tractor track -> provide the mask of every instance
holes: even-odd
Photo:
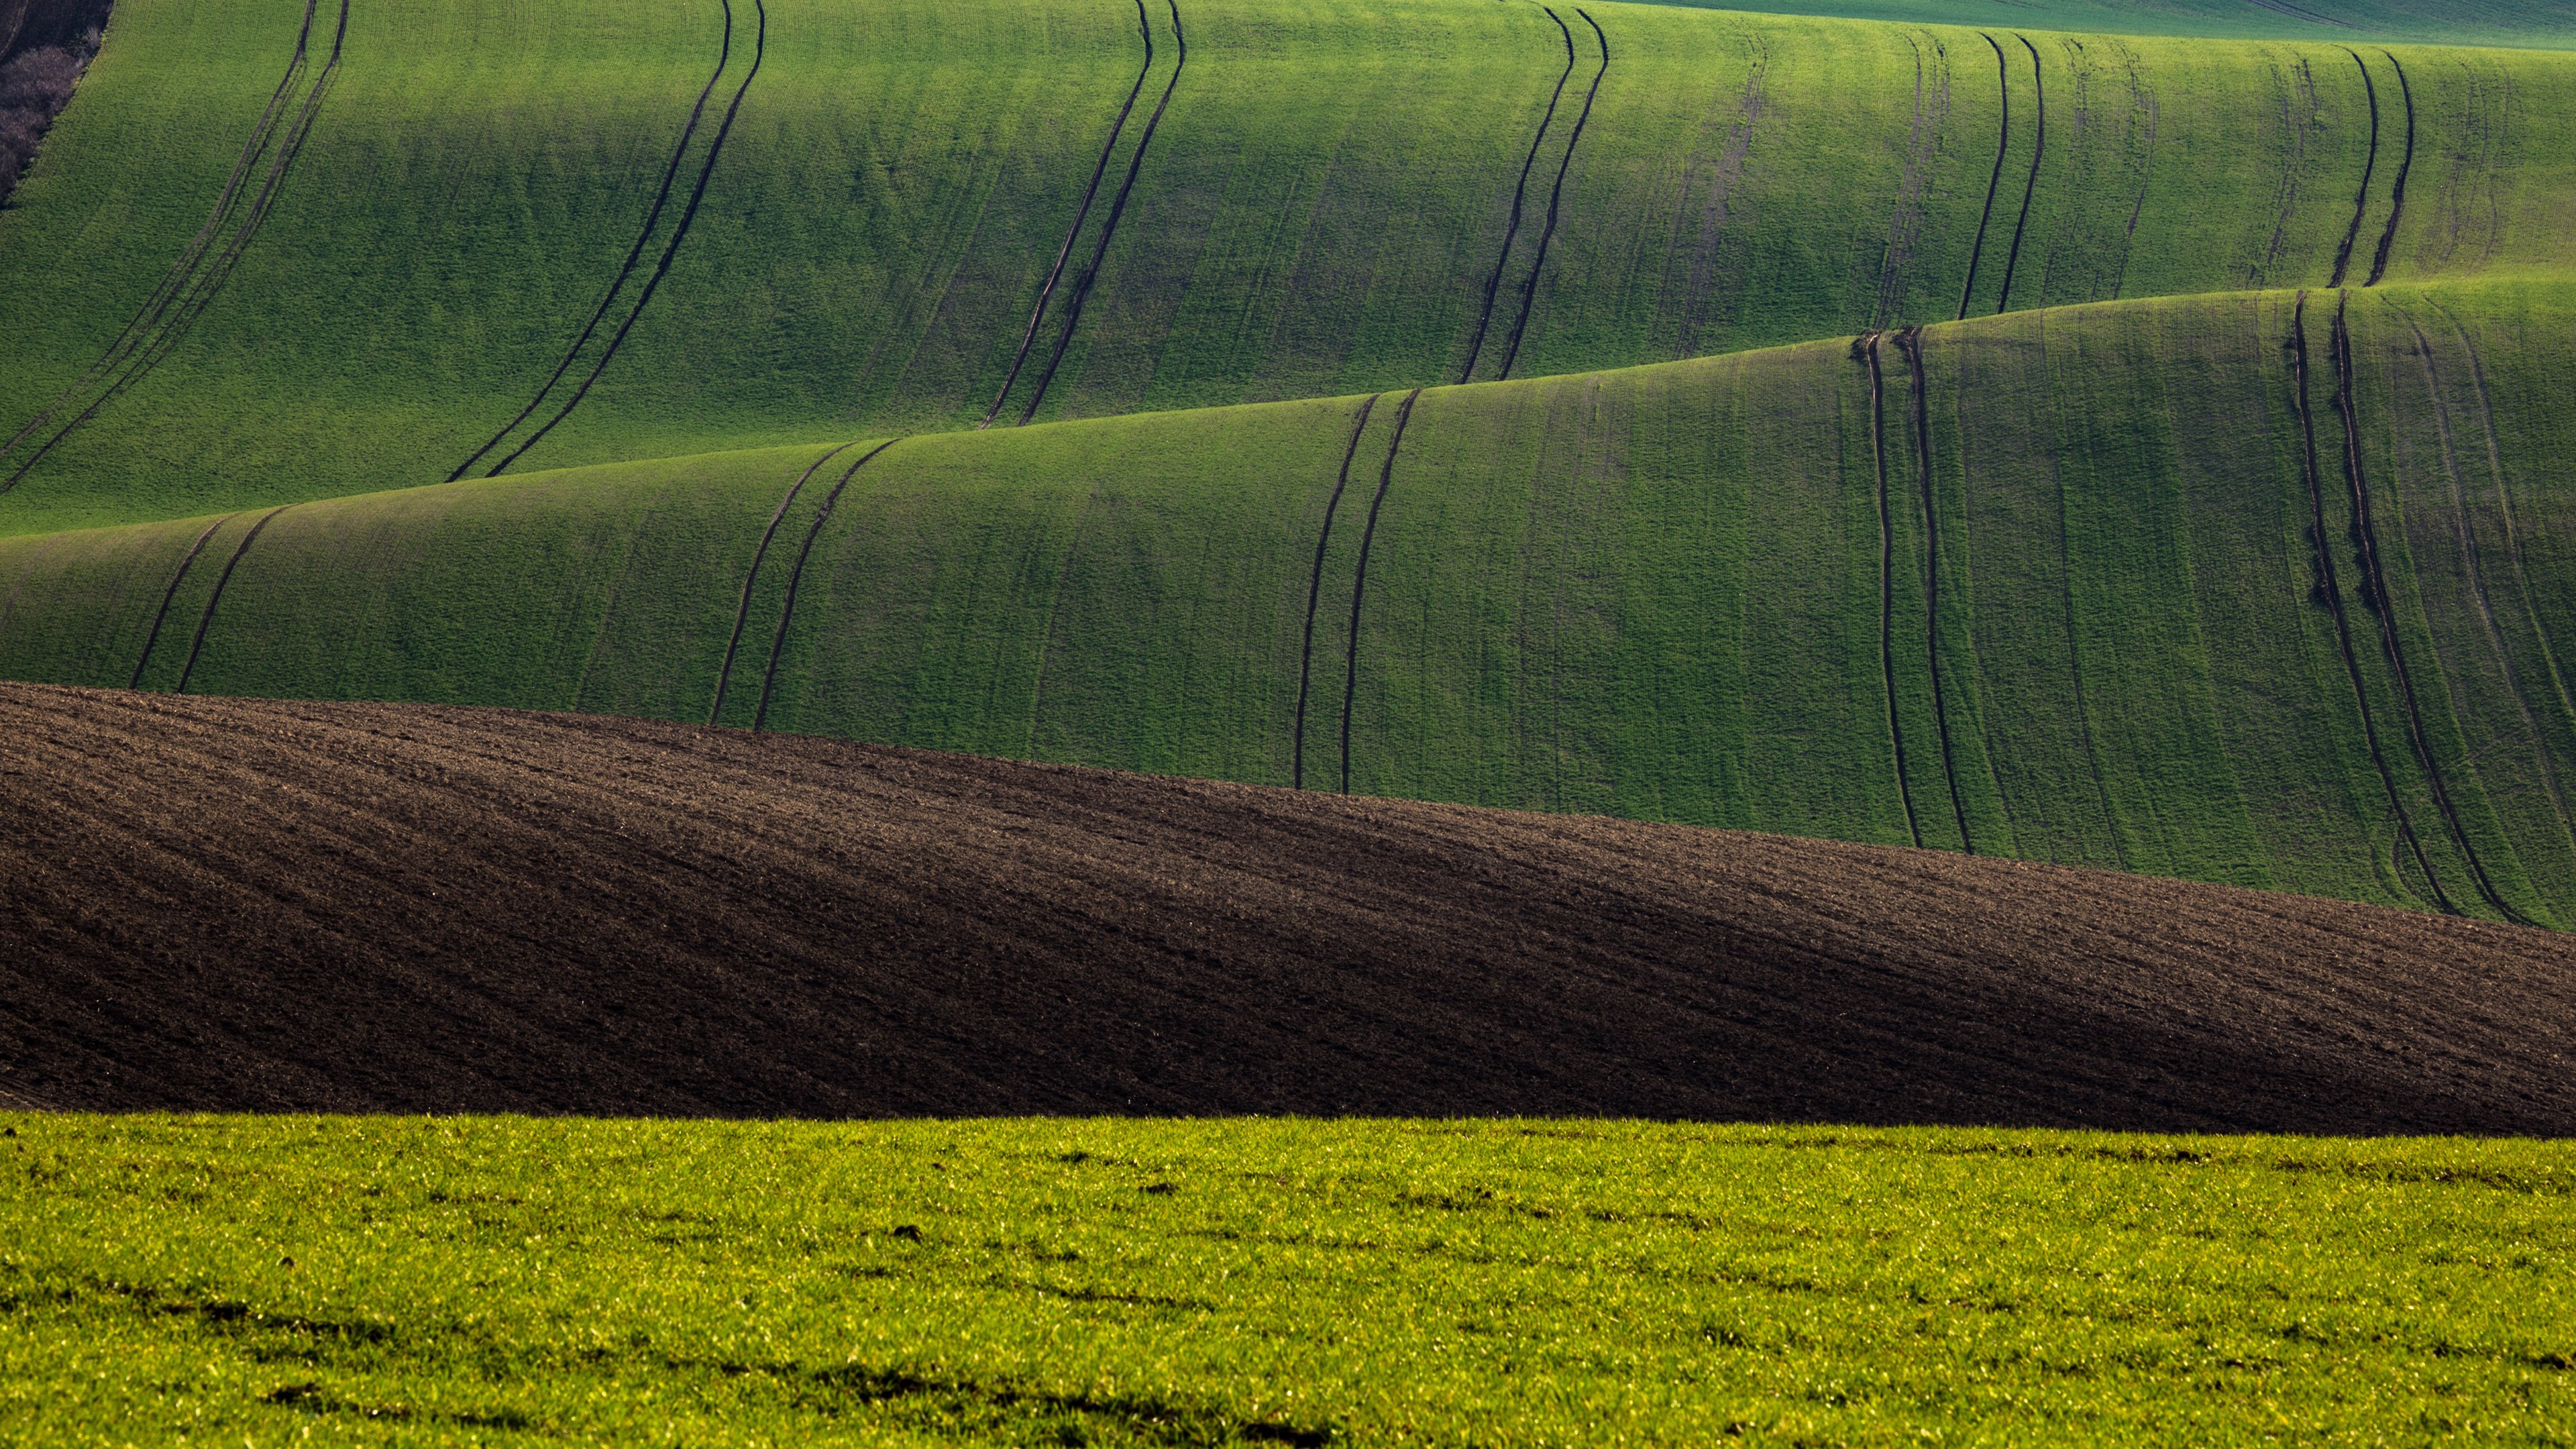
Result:
[[[1304,734],[1309,694],[1314,628],[1319,606],[1321,580],[1331,532],[1339,504],[1346,489],[1356,453],[1373,410],[1383,394],[1373,394],[1364,401],[1353,424],[1350,440],[1326,509],[1319,534],[1305,614],[1298,693],[1296,699],[1292,753],[1292,788],[1303,789],[1304,759]]]
[[[1980,36],[1989,44],[1997,59],[2001,106],[1998,146],[1978,231],[1972,247],[1971,260],[1955,320],[1964,320],[1972,303],[1974,287],[1982,256],[1982,249],[1990,224],[1992,211],[2009,145],[2010,97],[2008,66],[2000,46],[1989,33],[1980,32]]]
[[[2352,219],[2337,252],[2329,286],[2337,289],[2343,286],[2365,215],[2378,152],[2381,125],[2374,80],[2356,50],[2344,47],[2355,61],[2364,81],[2370,116],[2369,140],[2364,172],[2356,197]]]
[[[1340,718],[1340,794],[1350,794],[1352,721],[1356,686],[1356,665],[1365,586],[1366,571],[1379,512],[1391,484],[1391,477],[1412,412],[1424,389],[1417,388],[1406,395],[1397,412],[1390,444],[1366,521],[1356,566],[1346,658],[1345,695]]]
[[[2467,865],[2482,897],[2510,923],[2528,925],[2534,922],[2505,901],[2493,883],[2460,816],[2431,747],[2418,696],[2398,635],[2395,603],[2380,559],[2366,471],[2361,457],[2352,349],[2346,319],[2348,292],[2339,294],[2330,337],[2337,378],[2337,403],[2345,430],[2344,466],[2354,512],[2354,533],[2364,571],[2365,601],[2378,620],[2385,654],[2405,709],[2409,740],[2447,829]]]
[[[259,518],[245,534],[230,556],[210,595],[200,618],[181,674],[172,692],[184,695],[226,588],[235,571],[258,537],[273,519],[296,504],[274,507]]]
[[[1023,427],[1033,419],[1079,327],[1080,320],[1148,154],[1152,142],[1187,65],[1187,44],[1175,0],[1166,0],[1175,34],[1176,66],[1148,120],[1097,241],[1090,261],[1078,279],[1062,330],[1018,422]]]
[[[1947,712],[1938,645],[1940,622],[1938,565],[1940,546],[1928,412],[1928,378],[1923,355],[1921,326],[1905,328],[1894,334],[1897,345],[1908,361],[1911,380],[1911,415],[1925,529],[1925,581],[1927,620],[1927,661],[1944,774],[1964,853],[1976,854],[1955,766],[1955,752]]]
[[[854,477],[871,462],[903,439],[889,439],[866,452],[843,473],[822,503],[793,566],[765,670],[752,730],[755,734],[763,731],[787,634],[801,587],[802,576],[816,541],[835,510],[838,501]]]
[[[1150,27],[1144,0],[1137,0],[1139,23],[1146,54],[1132,89],[1122,106],[1104,145],[1079,207],[1036,302],[1033,312],[1001,389],[978,427],[988,430],[997,417],[1024,366],[1083,225],[1087,218],[1121,135],[1150,72],[1154,56]]]
[[[495,478],[546,437],[578,408],[614,359],[629,333],[646,311],[681,249],[702,203],[740,109],[765,60],[766,20],[765,0],[754,0],[756,15],[755,51],[752,65],[732,97],[700,169],[691,197],[633,308],[611,338],[588,375],[556,414],[485,475]],[[732,25],[731,0],[725,0],[728,49]]]
[[[856,439],[832,447],[806,468],[777,505],[756,549],[743,585],[737,612],[720,669],[717,688],[707,721],[711,727],[719,724],[732,670],[747,618],[757,577],[768,550],[787,512],[810,479],[833,458],[855,445]]]
[[[2416,121],[2410,83],[2402,66],[2390,51],[2382,50],[2399,77],[2406,113],[2405,144],[2394,185],[2391,212],[2376,249],[2372,267],[2364,287],[2376,287],[2384,277],[2403,212],[2405,193],[2415,147]]]
[[[1606,35],[1588,13],[1577,7],[1576,12],[1595,32],[1602,59],[1570,137],[1552,188],[1550,200],[1535,259],[1523,287],[1520,308],[1502,366],[1494,380],[1507,380],[1520,351],[1549,249],[1560,215],[1561,193],[1611,59]]]
[[[1489,328],[1492,311],[1524,213],[1527,183],[1577,59],[1570,30],[1552,8],[1542,5],[1542,10],[1560,29],[1567,57],[1539,127],[1533,137],[1519,175],[1505,233],[1495,264],[1483,290],[1482,306],[1467,358],[1457,380],[1460,384],[1471,381]]]
[[[143,675],[175,597],[199,554],[211,538],[223,525],[239,515],[235,513],[224,515],[214,520],[198,535],[177,566],[157,610],[127,687],[139,690]]]
[[[582,349],[588,345],[636,270],[665,209],[679,172],[712,95],[730,58],[731,14],[727,6],[719,62],[695,102],[646,217],[606,294],[548,379],[517,415],[448,475],[447,482],[458,481],[540,408],[578,359]]]
[[[2033,63],[2034,83],[2035,145],[2026,182],[2025,193],[2008,253],[2007,267],[1999,294],[1997,315],[2007,311],[2018,259],[2045,152],[2045,90],[2039,54],[2026,37],[2016,32],[2016,39],[2023,44]]]
[[[1909,766],[1897,698],[1893,661],[1893,538],[1884,435],[1883,381],[1879,350],[1882,333],[1868,332],[1855,338],[1851,355],[1865,365],[1869,384],[1871,445],[1876,481],[1876,499],[1880,549],[1879,561],[1880,609],[1879,651],[1887,726],[1893,748],[1899,793],[1913,847],[1923,848],[1923,835],[1911,797]]]
[[[2318,585],[2329,607],[2372,764],[2379,777],[2400,838],[2420,870],[2440,911],[2451,916],[2463,914],[2447,896],[2416,834],[2379,741],[2341,593],[2322,504],[2323,488],[2312,411],[2308,398],[2309,357],[2303,319],[2308,293],[2302,288],[2295,297],[2292,337],[2294,397],[2302,434],[2305,485],[2311,504],[2311,534]],[[2396,872],[2403,883],[2402,868]]]

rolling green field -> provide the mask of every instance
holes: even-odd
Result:
[[[2534,46],[2564,49],[2576,44],[2576,21],[2563,6],[2540,0],[2302,0],[2295,5],[2276,0],[1767,0],[1760,4],[1710,7],[1915,23],[2008,27],[2042,25],[2053,29],[2131,34],[2323,42],[2377,40],[2456,45]],[[1698,4],[1702,0],[1661,0],[1665,3]]]
[[[893,1126],[14,1116],[0,1145],[0,1421],[31,1442],[402,1443],[1099,1443],[2422,1443],[2565,1444],[2576,1424],[2575,1159],[2560,1145],[1490,1122],[928,1122]]]

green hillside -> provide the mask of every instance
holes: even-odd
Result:
[[[2288,40],[2323,43],[2372,41],[2557,48],[2576,46],[2576,13],[2549,0],[2263,0],[1764,0],[1760,3],[1712,5],[1716,8],[1928,24],[2019,26],[2118,34]],[[1665,3],[1698,4],[1703,0],[1661,0]]]

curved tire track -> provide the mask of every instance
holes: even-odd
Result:
[[[2001,103],[1998,146],[1977,235],[1972,247],[1971,260],[1955,320],[1964,320],[1972,303],[1975,283],[1982,257],[1982,247],[1990,225],[1993,205],[1999,190],[2000,179],[2009,145],[2010,97],[2008,66],[2000,46],[1989,33],[1979,32],[1993,51],[1997,60]]]
[[[1911,798],[1910,772],[1899,710],[1893,664],[1893,537],[1884,436],[1883,382],[1879,350],[1882,333],[1868,332],[1856,337],[1851,350],[1854,359],[1864,363],[1869,385],[1871,441],[1880,547],[1879,561],[1880,605],[1879,649],[1887,727],[1892,745],[1900,797],[1913,847],[1923,848],[1922,830]]]
[[[1503,364],[1495,380],[1508,380],[1517,358],[1534,305],[1535,291],[1543,274],[1549,247],[1559,220],[1562,190],[1611,59],[1606,35],[1588,13],[1577,7],[1576,13],[1595,31],[1602,59],[1571,134],[1551,191],[1550,201],[1536,256],[1522,289],[1521,304]]]
[[[787,512],[810,479],[832,459],[856,444],[855,440],[832,447],[804,471],[781,499],[759,542],[744,581],[737,612],[720,669],[718,684],[707,721],[710,726],[718,725],[729,686],[730,675],[746,623],[758,575],[766,554]]]
[[[793,568],[770,651],[752,729],[755,734],[764,730],[785,640],[801,586],[802,575],[821,531],[830,519],[843,492],[859,471],[903,439],[897,438],[876,445],[852,464],[841,476],[823,502],[800,550]]]
[[[1468,354],[1457,381],[1463,383],[1472,380],[1489,327],[1492,311],[1523,216],[1528,178],[1552,123],[1576,60],[1571,31],[1552,8],[1540,6],[1561,31],[1567,59],[1521,168],[1505,234],[1493,269],[1484,288],[1481,311]]]
[[[2364,173],[2355,199],[2353,215],[2345,236],[2338,249],[2329,285],[2340,289],[2343,285],[2365,215],[2379,147],[2380,117],[2374,81],[2361,57],[2349,47],[2344,48],[2355,61],[2364,81],[2370,116],[2370,133]]]
[[[172,692],[184,695],[226,588],[235,571],[258,537],[275,517],[296,505],[290,504],[274,508],[261,516],[245,534],[229,558],[202,613],[179,679]]]
[[[1998,315],[2009,309],[2009,299],[2017,269],[2018,255],[2023,239],[2045,151],[2045,91],[2040,59],[2035,48],[2027,38],[2017,32],[2016,39],[2023,44],[2033,63],[2034,83],[2035,145],[2026,183],[2026,188],[2009,251],[2007,264],[1996,311]]]
[[[1909,365],[1911,388],[1911,418],[1925,530],[1925,578],[1928,670],[1945,780],[1964,853],[1976,854],[1959,784],[1939,652],[1940,609],[1939,580],[1940,540],[1928,416],[1928,380],[1923,354],[1920,326],[1900,330],[1894,336]]]
[[[142,678],[176,594],[182,586],[194,562],[211,537],[226,523],[239,516],[236,512],[219,517],[207,526],[194,541],[177,566],[157,610],[127,687],[139,690]]]
[[[1379,513],[1390,486],[1392,474],[1414,406],[1424,390],[1417,388],[1408,394],[1400,405],[1393,427],[1393,434],[1364,528],[1355,575],[1346,659],[1345,695],[1340,719],[1340,794],[1350,794],[1351,760],[1351,736],[1359,635],[1364,597],[1366,571]]]
[[[2391,212],[2377,246],[2372,267],[2364,287],[2376,287],[2384,277],[2403,212],[2405,193],[2415,147],[2416,124],[2410,84],[2402,66],[2390,51],[2382,50],[2398,75],[2406,111],[2405,145],[2394,185]]]
[[[1383,393],[1365,399],[1353,424],[1350,440],[1325,512],[1317,544],[1304,623],[1299,684],[1295,707],[1292,752],[1292,788],[1303,789],[1304,759],[1304,737],[1310,682],[1314,629],[1319,603],[1321,579],[1332,529],[1338,507],[1349,480],[1350,471],[1371,414]]]

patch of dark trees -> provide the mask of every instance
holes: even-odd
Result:
[[[53,122],[68,103],[83,72],[99,50],[112,0],[0,0],[0,206],[5,206],[36,155]]]

